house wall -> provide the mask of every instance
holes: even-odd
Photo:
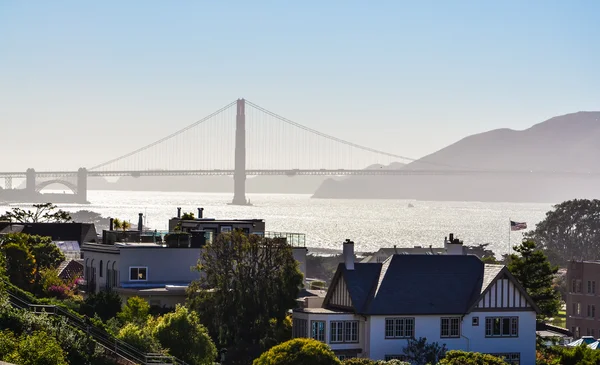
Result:
[[[446,345],[449,350],[461,350],[488,353],[508,353],[517,352],[521,354],[521,365],[535,364],[536,325],[535,321],[536,317],[535,312],[503,312],[475,312],[465,316],[461,324],[461,338],[440,338],[441,324],[441,316],[407,316],[415,318],[415,338],[425,337],[430,342],[436,342]],[[407,343],[407,339],[385,339],[385,319],[389,317],[402,317],[400,316],[371,316],[368,322],[370,333],[370,347],[366,349],[367,356],[375,360],[384,360],[386,355],[403,355],[403,349]],[[507,338],[485,338],[485,317],[493,317],[514,316],[519,317],[519,337]],[[479,326],[472,326],[473,315],[479,317]]]
[[[362,355],[359,357],[364,357],[366,343],[368,341],[366,332],[367,326],[364,318],[360,316],[357,316],[351,313],[347,314],[319,314],[299,312],[293,312],[293,319],[307,319],[307,332],[306,337],[311,337],[310,328],[311,321],[325,321],[326,323],[325,336],[326,342],[334,351],[339,350],[347,350],[362,349]],[[359,338],[359,343],[331,343],[330,339],[331,321],[349,321],[351,320],[355,320],[359,322],[358,334]]]
[[[184,304],[187,297],[185,292],[178,295],[174,295],[156,294],[140,292],[134,293],[117,290],[117,291],[122,299],[123,306],[127,301],[128,299],[135,296],[140,297],[144,299],[151,305],[156,305],[161,307],[174,308],[178,304]]]
[[[202,249],[198,248],[131,247],[123,247],[119,249],[121,253],[120,266],[120,283],[143,283],[138,281],[130,281],[130,267],[147,267],[147,282],[156,283],[175,283],[190,282],[199,278],[200,273],[191,269],[196,266],[201,255]]]
[[[117,263],[114,266],[115,270],[119,270],[119,260],[120,256],[117,251],[113,253],[92,251],[84,251],[84,280],[87,280],[88,285],[95,284],[93,290],[98,291],[106,287],[108,268],[113,268],[113,263]],[[102,263],[102,276],[100,276],[100,266]],[[91,272],[95,272],[95,277],[90,277]],[[94,267],[94,271],[88,269]]]

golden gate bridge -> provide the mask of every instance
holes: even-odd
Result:
[[[245,189],[246,177],[256,175],[313,175],[336,176],[365,175],[471,175],[532,174],[557,176],[589,173],[520,170],[508,171],[473,169],[423,162],[419,168],[413,168],[409,165],[402,168],[389,168],[390,164],[395,162],[410,163],[416,159],[364,146],[323,133],[283,117],[245,99],[238,99],[192,124],[152,143],[97,165],[75,171],[37,171],[31,168],[24,172],[0,172],[0,177],[5,179],[5,189],[13,189],[13,178],[25,179],[25,193],[36,194],[51,184],[63,184],[75,194],[77,202],[87,203],[87,179],[91,177],[152,176],[234,176],[234,195],[232,204],[247,204]]]

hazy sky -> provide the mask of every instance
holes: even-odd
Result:
[[[94,165],[158,139],[199,119],[241,96],[299,123],[348,140],[403,155],[421,157],[467,135],[501,127],[523,129],[554,116],[584,110],[600,110],[600,1],[399,1],[95,1],[4,1],[0,1],[0,107],[2,170],[67,169]]]

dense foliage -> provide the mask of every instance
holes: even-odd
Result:
[[[445,356],[447,349],[445,344],[440,345],[436,342],[428,343],[426,338],[421,338],[417,339],[409,339],[407,345],[403,348],[403,352],[409,362],[414,365],[436,364],[439,360]]]
[[[554,278],[559,268],[551,265],[544,253],[536,248],[536,244],[530,240],[525,240],[518,246],[513,249],[518,253],[510,255],[508,265],[508,269],[521,284],[540,309],[540,317],[552,317],[556,315],[560,308],[560,294],[554,286]]]
[[[212,364],[217,356],[217,350],[205,327],[201,323],[196,313],[178,305],[174,313],[169,313],[157,319],[153,332],[154,337],[158,340],[163,348],[167,349],[170,354],[192,365]]]
[[[306,338],[298,338],[283,343],[273,347],[269,350],[261,355],[258,359],[254,360],[253,365],[303,365],[307,364],[314,365],[337,365],[342,364],[330,348],[322,342]]]
[[[220,348],[227,348],[227,364],[247,364],[272,345],[271,335],[275,332],[272,324],[275,320],[275,327],[284,326],[288,310],[295,307],[297,295],[302,284],[302,275],[293,256],[292,249],[283,239],[269,239],[252,235],[248,236],[238,231],[219,235],[211,244],[207,245],[197,268],[203,271],[201,278],[190,286],[188,291],[190,308],[201,314],[201,318]]]
[[[106,321],[117,316],[117,314],[121,311],[122,301],[120,297],[116,292],[110,291],[100,291],[100,292],[90,295],[86,298],[84,303],[81,307],[81,313],[91,317],[97,316],[104,321]]]
[[[36,210],[26,210],[16,207],[11,210],[6,212],[4,215],[0,216],[0,220],[2,220],[20,223],[63,223],[71,221],[71,216],[66,212],[57,208],[57,206],[51,203],[45,203],[41,204],[34,204],[33,206]]]
[[[146,323],[148,319],[150,310],[150,306],[147,301],[142,298],[136,296],[136,297],[129,297],[126,303],[117,315],[117,317],[122,324],[132,323],[138,325],[142,325]]]
[[[65,364],[65,360],[69,364],[98,365],[112,364],[106,358],[102,348],[80,331],[71,327],[60,317],[33,314],[29,311],[14,309],[5,300],[0,303],[0,327],[4,330],[7,346],[0,345],[0,354],[2,359],[20,364]],[[28,359],[24,359],[23,355],[27,355]],[[35,360],[35,362],[26,362]]]
[[[535,241],[539,248],[545,250],[552,263],[563,266],[570,260],[575,259],[596,260],[600,259],[600,200],[574,199],[554,206],[553,210],[547,212],[545,219],[536,226],[535,230],[528,233],[527,237]]]
[[[536,365],[595,365],[600,364],[600,351],[592,349],[584,344],[577,347],[567,347],[555,346],[548,348],[542,348],[537,354]]]
[[[10,281],[21,289],[33,292],[39,295],[43,295],[48,286],[44,286],[45,280],[45,274],[52,270],[56,269],[65,258],[59,248],[53,244],[50,238],[20,233],[11,233],[2,236],[0,239],[0,249],[5,259],[6,271]],[[52,284],[63,284],[55,282]]]
[[[509,365],[502,359],[491,355],[473,352],[455,351],[448,351],[445,356],[437,365]]]
[[[0,359],[21,365],[68,365],[65,359],[64,352],[56,340],[45,332],[41,331],[36,331],[31,334],[23,334],[18,338],[10,331],[0,332],[0,341],[2,344],[0,350]]]

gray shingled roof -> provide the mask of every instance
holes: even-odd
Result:
[[[483,283],[481,288],[481,292],[482,294],[489,285],[490,285],[500,272],[505,267],[504,265],[492,264],[485,264],[484,269],[484,276]]]
[[[354,270],[346,270],[344,263],[340,263],[337,270],[342,270],[348,291],[354,307],[357,312],[363,312],[372,291],[372,288],[379,275],[381,267],[381,263],[357,263]]]
[[[467,255],[393,255],[382,263],[355,263],[355,270],[347,270],[342,263],[338,269],[342,271],[356,312],[368,315],[396,315],[465,314],[502,269],[503,265],[485,265],[477,256]]]

